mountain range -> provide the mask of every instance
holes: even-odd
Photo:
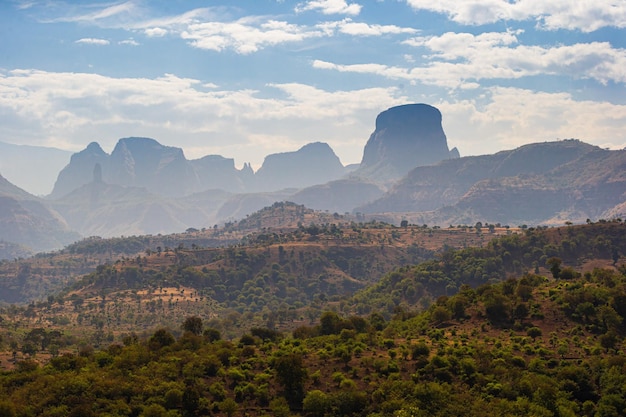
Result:
[[[110,155],[95,142],[70,157],[70,161],[59,173],[52,192],[45,198],[35,197],[2,178],[0,182],[0,241],[26,246],[36,251],[57,249],[82,236],[110,236],[170,233],[211,226],[226,221],[239,219],[277,201],[292,201],[314,209],[340,213],[352,213],[397,223],[404,219],[417,224],[472,224],[479,221],[519,224],[562,224],[567,221],[583,222],[587,219],[622,217],[626,215],[626,151],[610,151],[576,140],[536,143],[491,155],[460,157],[457,149],[449,149],[438,109],[423,103],[392,107],[378,115],[374,131],[365,146],[360,166],[344,167],[328,144],[318,142],[307,145],[296,151],[269,155],[256,173],[247,163],[241,170],[235,167],[234,160],[215,155],[187,161],[181,148],[163,145],[151,138],[121,138]]]

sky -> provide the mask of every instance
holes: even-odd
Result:
[[[108,1],[0,0],[0,142],[54,147],[77,152],[95,140],[109,153],[120,138],[133,136],[152,137],[164,145],[182,147],[188,160],[214,154],[234,159],[237,167],[248,161],[257,169],[267,154],[294,151],[311,142],[328,142],[344,164],[359,163],[378,114],[393,106],[410,103],[427,103],[441,110],[449,147],[458,147],[461,156],[488,154],[530,143],[575,138],[609,149],[626,148],[626,0],[229,0]]]

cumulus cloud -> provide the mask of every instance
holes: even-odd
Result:
[[[169,74],[156,78],[116,78],[84,73],[55,73],[31,70],[0,71],[0,135],[22,143],[34,143],[78,151],[89,141],[98,140],[109,152],[120,137],[135,136],[153,137],[164,144],[182,147],[191,159],[214,153],[236,158],[239,164],[247,160],[258,166],[266,154],[275,152],[278,139],[283,143],[281,150],[294,150],[309,142],[321,140],[330,143],[344,163],[359,162],[366,141],[373,130],[376,115],[387,108],[416,100],[415,96],[408,97],[395,88],[373,88],[331,91],[300,83],[273,83],[260,90],[228,90],[211,83]],[[513,148],[526,143],[572,137],[600,145],[617,148],[626,142],[626,105],[575,99],[569,93],[543,93],[520,88],[491,87],[483,90],[484,96],[469,100],[446,99],[433,102],[421,97],[442,110],[444,128],[451,146],[458,146],[463,155],[486,153]]]
[[[79,44],[100,45],[109,45],[110,41],[104,39],[90,38],[81,38],[83,39],[76,40],[75,43]]]
[[[90,140],[98,139],[105,149],[111,149],[118,138],[130,136],[150,136],[164,143],[184,147],[188,157],[200,157],[212,152],[260,164],[266,154],[273,152],[276,141],[255,143],[253,138],[270,137],[290,137],[295,149],[309,142],[322,140],[331,143],[340,157],[349,162],[358,161],[363,146],[372,129],[375,116],[381,109],[406,102],[407,98],[393,88],[375,88],[331,92],[298,83],[267,85],[266,91],[248,90],[223,90],[214,84],[168,74],[158,78],[116,78],[84,73],[55,73],[31,70],[14,70],[0,74],[0,134],[28,144],[45,137],[45,144],[78,151]],[[282,91],[281,99],[274,98],[276,90]],[[18,129],[28,123],[29,129]],[[358,146],[352,146],[356,142],[363,142]]]
[[[561,0],[542,1],[532,0],[518,0],[513,2],[506,0],[441,0],[434,2],[430,0],[407,0],[408,4],[416,10],[425,10],[445,14],[452,20],[458,23],[468,25],[482,25],[505,20],[523,21],[530,20],[535,20],[539,28],[550,30],[564,29],[591,32],[604,27],[615,27],[622,28],[626,27],[626,2],[610,0],[581,1]]]
[[[443,124],[451,146],[458,146],[462,154],[467,155],[469,150],[474,154],[486,154],[505,149],[512,149],[528,143],[574,138],[598,145],[619,149],[626,140],[626,133],[619,130],[626,122],[626,106],[604,102],[585,100],[577,101],[569,93],[552,93],[538,92],[518,88],[494,87],[489,89],[484,101],[472,100],[448,101],[443,100],[435,104],[442,112],[444,116]]]
[[[314,68],[346,72],[375,74],[394,79],[402,79],[450,88],[466,88],[481,80],[510,79],[541,75],[566,75],[576,79],[593,79],[603,84],[611,82],[626,83],[626,50],[612,47],[608,42],[597,42],[549,47],[519,45],[516,32],[474,34],[449,32],[438,36],[418,37],[407,40],[405,44],[415,47],[423,47],[432,54],[422,56],[426,62],[419,66],[408,68],[371,63],[344,65],[318,60],[313,62]]]
[[[370,24],[362,22],[354,22],[349,17],[341,21],[327,22],[316,25],[325,33],[331,35],[335,32],[339,32],[345,34],[355,36],[379,36],[389,34],[414,34],[418,32],[418,30],[413,28],[402,27],[394,25],[386,25]]]
[[[290,42],[298,42],[307,38],[323,36],[320,31],[311,31],[301,26],[281,21],[271,20],[265,21],[255,17],[246,17],[233,22],[211,22],[192,24],[181,34],[182,38],[188,40],[192,46],[197,48],[218,51],[232,49],[241,54],[247,54],[255,52],[267,46]]]
[[[149,37],[161,37],[165,36],[168,32],[167,30],[159,27],[156,27],[152,28],[148,28],[144,30],[145,35]]]
[[[295,9],[297,13],[308,11],[319,11],[324,14],[328,15],[335,14],[358,15],[363,7],[356,3],[352,3],[348,4],[345,0],[312,0],[298,5]]]

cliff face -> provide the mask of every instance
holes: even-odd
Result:
[[[437,108],[424,104],[411,104],[393,107],[379,114],[376,120],[376,129],[371,135],[365,147],[361,165],[356,174],[381,181],[397,179],[402,177],[415,167],[435,164],[443,160],[458,157],[459,153],[456,148],[451,152],[448,147],[446,137],[442,127],[442,116]]]
[[[103,151],[98,143],[92,141],[83,151],[76,153],[71,156],[69,164],[64,167],[59,173],[50,197],[54,199],[59,198],[82,186],[92,181],[95,167],[98,164],[101,168],[102,178],[106,180],[108,173],[109,163],[109,155]]]
[[[345,173],[344,168],[340,161],[328,144],[317,142],[306,145],[295,152],[273,154],[266,157],[262,166],[255,175],[255,191],[266,191],[277,190],[291,187],[300,188],[323,183],[337,179]]]
[[[115,185],[146,188],[150,192],[167,197],[180,197],[211,189],[219,189],[230,192],[272,191],[287,188],[300,188],[323,183],[340,178],[345,170],[339,159],[326,143],[311,143],[294,152],[268,155],[256,175],[248,163],[240,170],[235,167],[234,160],[217,155],[211,155],[195,160],[187,160],[180,148],[164,146],[153,139],[145,138],[125,138],[119,140],[111,155],[106,154],[97,143],[90,144],[85,150],[73,155],[70,162],[59,174],[51,198],[58,199],[95,180]]]

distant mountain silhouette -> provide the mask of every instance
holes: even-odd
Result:
[[[327,143],[311,143],[296,151],[268,155],[256,174],[248,163],[238,170],[233,159],[212,155],[188,161],[180,148],[165,146],[150,138],[121,138],[110,156],[95,142],[71,157],[70,162],[59,174],[53,191],[47,201],[34,197],[0,177],[0,240],[28,246],[37,250],[58,248],[78,236],[72,229],[84,236],[97,235],[104,237],[179,232],[191,227],[199,229],[242,218],[277,201],[291,201],[315,209],[338,213],[350,212],[398,223],[400,219],[433,225],[472,224],[478,221],[508,224],[561,224],[565,221],[583,222],[587,219],[626,217],[626,151],[607,151],[577,140],[536,143],[494,154],[460,158],[457,148],[449,150],[441,124],[441,113],[435,108],[421,103],[390,108],[378,115],[375,130],[365,146],[361,165],[344,167]]]
[[[103,151],[98,143],[92,141],[84,150],[72,155],[69,164],[62,169],[58,174],[54,187],[49,197],[54,199],[59,198],[84,185],[92,181],[95,167],[99,165],[103,176],[108,176],[109,166],[109,155]]]
[[[268,155],[260,169],[256,173],[254,191],[272,191],[287,188],[301,188],[324,183],[337,179],[344,175],[345,170],[339,159],[327,143],[316,142],[308,144],[296,151]]]
[[[415,167],[434,164],[447,159],[459,157],[459,151],[455,148],[450,152],[447,143],[447,139],[442,127],[442,117],[439,110],[427,104],[409,104],[391,108],[379,114],[376,119],[376,128],[365,145],[362,161],[356,174],[380,181],[394,180],[402,177]]]
[[[26,246],[36,251],[47,251],[61,247],[78,240],[81,236],[70,230],[62,217],[55,211],[49,207],[45,201],[32,195],[12,184],[0,175],[0,240]]]
[[[181,197],[211,189],[220,189],[230,192],[273,191],[291,187],[300,188],[333,180],[342,176],[346,171],[338,158],[326,143],[311,143],[294,152],[274,154],[267,156],[263,165],[256,174],[247,163],[240,171],[235,167],[234,160],[217,155],[211,155],[195,160],[187,160],[180,148],[164,146],[153,139],[133,137],[119,140],[111,155],[106,154],[96,142],[92,143],[84,150],[71,156],[70,162],[59,174],[50,198],[59,199],[76,189],[91,182],[96,166],[104,183],[115,185],[146,188],[150,192],[167,197]]]

